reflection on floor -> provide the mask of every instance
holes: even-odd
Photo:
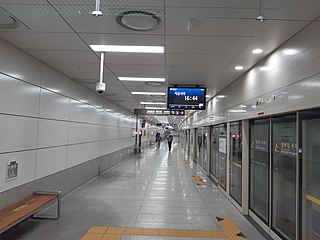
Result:
[[[158,229],[160,233],[166,234],[165,229],[176,230],[185,230],[185,234],[191,229],[201,233],[204,229],[206,234],[211,231],[224,233],[227,239],[236,239],[234,233],[228,233],[215,216],[229,216],[238,228],[236,233],[242,232],[247,239],[257,240],[264,239],[261,235],[233,205],[227,199],[207,176],[192,162],[186,166],[183,160],[188,159],[179,145],[175,145],[172,151],[168,152],[166,144],[162,144],[160,150],[156,151],[152,148],[146,149],[140,154],[136,154],[70,194],[62,200],[62,209],[61,218],[56,221],[29,220],[18,225],[0,236],[0,240],[41,240],[45,239],[52,240],[80,240],[92,226],[111,226],[132,231],[136,229]],[[155,236],[139,235],[122,235],[122,240],[181,240],[182,238],[178,236],[159,235]],[[205,187],[195,185],[192,176],[199,176],[206,181]],[[186,239],[190,240],[203,239],[197,235]],[[106,239],[112,240],[111,235]],[[228,221],[225,225],[231,225]]]

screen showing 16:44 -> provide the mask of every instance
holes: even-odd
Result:
[[[203,110],[205,109],[206,97],[206,89],[204,88],[179,88],[169,87],[168,90],[168,108],[171,109],[196,109]]]

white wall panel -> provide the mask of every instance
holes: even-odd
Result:
[[[101,152],[101,146],[102,146],[101,142],[95,142],[93,143],[88,143],[87,146],[88,152],[87,159],[89,160],[94,159],[101,156],[102,155]]]
[[[117,126],[118,122],[117,123],[118,118],[115,114],[108,112],[105,111],[103,115],[103,125],[112,126]]]
[[[70,95],[71,80],[67,77],[61,73],[56,71],[56,70],[49,66],[45,64],[42,64],[42,73],[41,86],[50,90],[54,92],[56,92],[69,97]]]
[[[0,142],[0,152],[7,152],[24,150],[29,149],[36,149],[37,131],[37,125],[38,119],[34,118],[22,117],[6,115],[0,115],[0,131],[1,135]]]
[[[83,103],[72,99],[70,99],[70,116],[69,120],[72,121],[82,122],[87,123],[88,117],[87,113],[88,109],[88,104]]]
[[[86,161],[87,159],[87,148],[88,148],[87,144],[79,144],[75,145],[69,145],[68,147],[67,164],[67,168],[69,168],[82,163]]]
[[[38,136],[38,148],[49,147],[63,145],[67,145],[68,137],[68,122],[62,121],[49,120],[43,119],[39,119]]]
[[[22,80],[35,84],[39,86],[41,77],[41,63],[29,55],[25,53],[4,41],[0,39],[0,50],[1,54],[0,63],[1,68],[0,71],[1,72]]]
[[[44,177],[62,170],[66,169],[67,164],[66,160],[67,156],[67,146],[62,147],[42,149],[41,149],[37,151],[36,172],[36,179],[38,179]]]
[[[88,123],[99,124],[101,123],[101,109],[96,108],[90,105],[88,105],[87,113],[87,117]]]
[[[70,122],[69,125],[69,131],[68,144],[82,143],[88,141],[88,125],[86,124],[80,123],[76,123]]]
[[[103,126],[103,132],[102,139],[104,140],[115,139],[119,138],[118,133],[118,129],[115,127]]]
[[[50,91],[43,89],[41,89],[40,100],[40,111],[39,116],[45,118],[57,119],[64,120],[68,120],[69,116],[69,98],[60,95]]]
[[[0,157],[0,192],[2,192],[15,187],[25,184],[34,180],[35,178],[35,167],[36,155],[36,151],[26,151],[22,152],[5,154],[1,154]],[[6,182],[6,169],[7,163],[12,161],[17,161],[18,163],[18,175],[17,179]]]
[[[81,85],[77,82],[73,81],[71,82],[70,97],[83,102],[88,103],[89,103],[89,94],[90,90],[82,85]]]
[[[102,133],[101,129],[102,129],[100,125],[92,125],[88,124],[88,136],[87,141],[100,141],[102,137]]]
[[[131,134],[132,128],[119,128],[119,132],[120,132],[119,138],[126,138],[131,137]]]
[[[0,84],[1,88],[0,101],[3,104],[0,104],[0,112],[3,113],[15,114],[29,116],[31,116],[38,117],[39,99],[40,88],[35,86],[13,78],[7,76],[0,73]]]

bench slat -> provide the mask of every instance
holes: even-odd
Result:
[[[57,195],[32,195],[32,196],[21,201],[6,208],[0,210],[0,232],[2,232],[6,230],[17,223],[30,216],[37,211],[37,210],[58,197]]]

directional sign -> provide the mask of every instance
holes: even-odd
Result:
[[[166,116],[170,115],[179,116],[184,116],[185,114],[185,110],[167,110],[149,109],[134,109],[134,114],[139,115],[153,115]]]

